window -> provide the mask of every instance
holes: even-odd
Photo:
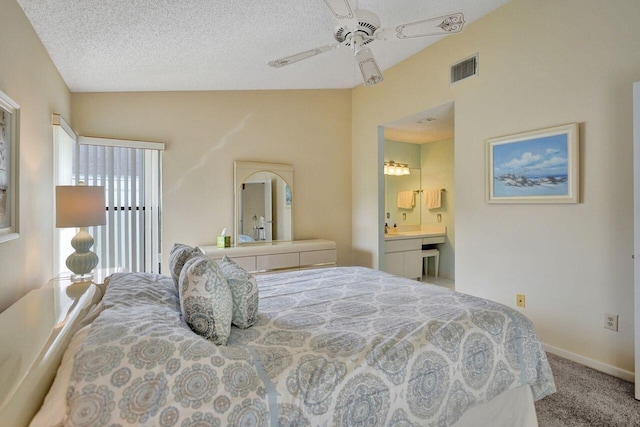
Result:
[[[98,268],[113,267],[123,267],[132,272],[159,272],[159,231],[154,223],[159,224],[158,181],[154,179],[159,170],[159,151],[137,148],[76,144],[74,152],[72,175],[72,184],[77,185],[81,180],[87,185],[96,185],[105,187],[107,221],[105,226],[88,227],[88,231],[94,238],[95,242],[93,250],[99,257]]]
[[[98,268],[121,267],[133,272],[147,272],[160,273],[161,175],[161,165],[163,144],[95,138],[77,137],[75,144],[72,138],[60,134],[56,140],[57,167],[55,180],[57,185],[77,185],[81,180],[87,185],[105,186],[106,225],[86,228],[96,241],[92,249],[99,257]],[[63,229],[58,232],[56,247],[58,251],[55,274],[66,270],[65,259],[73,250],[70,245],[70,241],[76,231]]]

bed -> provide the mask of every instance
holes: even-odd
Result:
[[[552,374],[531,322],[519,312],[494,302],[361,267],[340,267],[257,275],[260,297],[256,324],[246,330],[233,327],[226,346],[218,346],[192,332],[181,315],[179,297],[171,277],[140,273],[117,273],[111,277],[104,297],[91,313],[95,320],[75,333],[43,405],[30,425],[92,425],[221,426],[229,425],[286,426],[344,425],[349,426],[501,426],[537,426],[533,401],[556,391]]]

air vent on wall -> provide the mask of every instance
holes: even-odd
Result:
[[[478,53],[457,63],[453,64],[450,68],[451,84],[455,83],[467,78],[474,76],[478,74]]]

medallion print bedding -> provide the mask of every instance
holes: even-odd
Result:
[[[225,255],[220,262],[220,267],[229,285],[231,291],[233,307],[232,314],[232,324],[243,329],[250,327],[255,323],[258,309],[259,299],[259,292],[256,280],[253,276]]]
[[[218,346],[192,332],[181,317],[178,297],[171,278],[140,273],[117,274],[112,277],[103,302],[105,309],[93,324],[77,355],[68,393],[68,425],[241,426],[300,426],[323,425],[358,426],[447,426],[453,424],[467,409],[489,400],[506,390],[529,384],[536,400],[556,391],[550,369],[530,321],[516,311],[493,302],[363,268],[351,267],[300,271],[257,276],[261,299],[255,325],[246,329],[232,327],[227,346]]]

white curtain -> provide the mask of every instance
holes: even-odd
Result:
[[[99,258],[98,268],[107,268],[120,267],[132,272],[159,272],[160,181],[159,176],[161,151],[137,148],[76,144],[73,168],[73,184],[77,185],[81,180],[87,185],[105,186],[107,219],[105,226],[88,227],[88,231],[95,239],[94,250]]]
[[[72,175],[73,153],[77,138],[75,134],[61,116],[54,115],[53,120],[54,166],[54,186],[61,185],[72,185]],[[70,243],[77,230],[69,228],[54,228],[53,250],[54,256],[54,278],[62,272],[67,270],[65,263],[66,258],[74,251]],[[55,212],[55,191],[54,189],[53,204],[54,207],[53,212]]]

